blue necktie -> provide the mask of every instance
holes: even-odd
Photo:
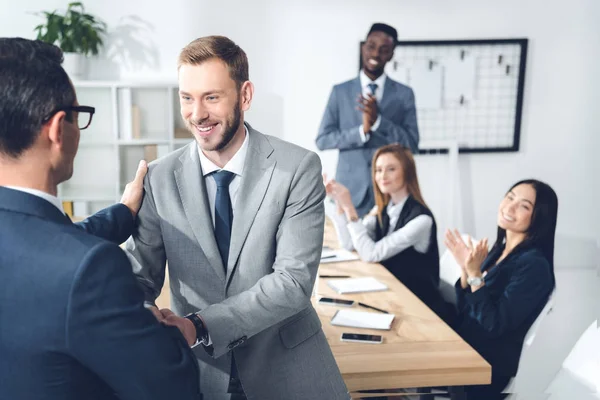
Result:
[[[367,85],[371,92],[371,96],[372,94],[374,97],[377,87],[378,89],[378,85],[375,83],[370,83]]]
[[[226,273],[227,269],[228,257],[233,216],[231,201],[229,193],[229,186],[235,174],[226,170],[221,170],[212,174],[217,186],[217,190],[215,200],[215,236],[224,267]],[[232,353],[232,360],[230,376],[230,381],[228,387],[228,393],[244,394],[239,377],[235,360]]]
[[[215,226],[214,231],[218,248],[225,270],[227,270],[227,266],[233,216],[232,207],[229,192],[229,185],[235,176],[232,172],[221,170],[212,174],[217,186],[217,190],[215,200]]]

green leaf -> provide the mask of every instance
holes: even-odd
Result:
[[[92,54],[96,55],[104,44],[102,35],[106,34],[107,24],[103,21],[85,12],[84,6],[82,2],[72,2],[68,4],[66,12],[62,14],[55,10],[51,12],[43,11],[34,14],[45,19],[45,23],[37,25],[33,31],[37,33],[37,38],[52,44],[56,44],[65,52],[77,52],[85,55]]]

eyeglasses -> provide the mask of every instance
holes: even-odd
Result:
[[[87,106],[68,106],[66,107],[62,107],[54,111],[45,118],[43,119],[43,123],[47,122],[57,113],[61,111],[72,112],[74,121],[75,119],[78,126],[81,131],[89,127],[92,121],[93,116],[95,112],[95,107]]]

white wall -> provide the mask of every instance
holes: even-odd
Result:
[[[446,39],[526,37],[530,39],[526,78],[520,153],[461,155],[461,190],[463,201],[464,228],[479,237],[494,237],[497,206],[506,189],[519,178],[534,177],[547,181],[557,191],[560,203],[556,258],[558,268],[591,267],[597,242],[600,238],[600,178],[596,175],[600,168],[597,153],[600,148],[600,24],[600,2],[596,0],[546,1],[541,0],[490,2],[478,0],[380,0],[228,1],[172,0],[157,7],[146,1],[87,0],[88,9],[108,22],[113,31],[108,50],[112,60],[96,60],[91,69],[91,77],[133,79],[160,78],[175,79],[175,62],[178,51],[192,39],[209,34],[224,34],[239,43],[249,55],[251,78],[256,86],[256,99],[248,120],[258,129],[315,150],[314,139],[332,84],[357,76],[358,46],[373,21],[387,22],[398,28],[401,39]],[[1,0],[0,36],[34,37],[31,30],[40,20],[26,12],[65,6],[66,0],[32,0],[21,2]],[[435,214],[443,217],[444,192],[439,189],[443,176],[444,156],[420,156],[418,160],[423,191]],[[332,151],[320,153],[326,170],[333,173],[337,156]],[[122,38],[132,35],[138,44],[124,48],[134,52],[127,57],[115,49],[115,44],[132,43]],[[138,29],[127,35],[127,15],[136,15],[150,26],[137,22]],[[145,64],[133,61],[146,58]],[[582,298],[593,295],[587,291]]]
[[[439,39],[525,37],[530,38],[520,153],[461,156],[462,183],[464,228],[476,235],[493,237],[497,204],[509,185],[519,179],[532,176],[548,181],[557,191],[560,201],[558,236],[566,239],[565,243],[593,241],[600,236],[600,212],[593,198],[598,186],[592,165],[600,165],[594,156],[594,144],[599,144],[600,118],[596,111],[600,96],[600,26],[597,22],[600,6],[597,0],[558,1],[554,2],[509,0],[495,4],[476,0],[446,1],[439,0],[407,1],[310,0],[285,2],[272,0],[240,1],[207,1],[173,0],[158,7],[144,1],[88,0],[87,8],[108,22],[112,31],[107,52],[111,60],[95,60],[90,69],[90,78],[175,79],[175,61],[179,50],[192,39],[206,34],[223,34],[231,37],[247,51],[251,66],[251,77],[257,88],[256,101],[248,119],[258,129],[281,137],[311,149],[331,86],[356,75],[358,64],[358,44],[373,21],[384,21],[396,26],[402,39]],[[64,7],[65,2],[56,0],[32,0],[21,2],[1,0],[0,35],[32,37],[32,28],[41,20],[30,12]],[[419,156],[422,183],[427,200],[442,218],[444,195],[437,190],[443,157]],[[559,240],[557,259],[581,265],[586,261],[564,251]],[[335,151],[321,152],[325,170],[333,172],[337,158]],[[133,14],[142,21],[132,20]]]

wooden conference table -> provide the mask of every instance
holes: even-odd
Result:
[[[349,275],[353,277],[371,276],[386,284],[390,290],[385,291],[345,295],[336,294],[327,284],[325,278],[318,278],[316,290],[317,298],[313,298],[313,304],[321,320],[324,331],[347,386],[352,393],[361,390],[465,385],[472,384],[489,384],[491,380],[491,366],[474,350],[384,267],[380,264],[357,261],[321,264],[319,268],[319,275]],[[349,309],[317,304],[318,296],[323,296],[356,300],[396,314],[390,331],[351,328],[331,325],[330,320],[338,309]],[[340,337],[343,332],[378,334],[384,337],[382,344],[369,344],[341,342]],[[333,227],[326,223],[324,246],[339,248]],[[352,309],[368,312],[377,312],[355,305]]]
[[[487,362],[410,291],[380,264],[356,261],[320,264],[319,275],[349,275],[353,277],[372,276],[389,286],[387,291],[345,295],[339,295],[328,287],[324,278],[318,278],[316,290],[317,295],[356,300],[396,314],[390,331],[351,328],[330,325],[330,320],[338,307],[317,304],[317,298],[313,298],[313,304],[321,320],[323,329],[350,393],[362,390],[464,385],[473,384],[489,384],[491,380],[491,367]],[[341,332],[351,332],[383,335],[383,344],[368,344],[340,342]],[[324,245],[334,248],[339,247],[333,227],[326,223]],[[168,276],[156,304],[161,308],[169,306],[169,285]],[[367,308],[354,306],[356,310],[370,312]],[[370,397],[363,393],[360,397]]]

